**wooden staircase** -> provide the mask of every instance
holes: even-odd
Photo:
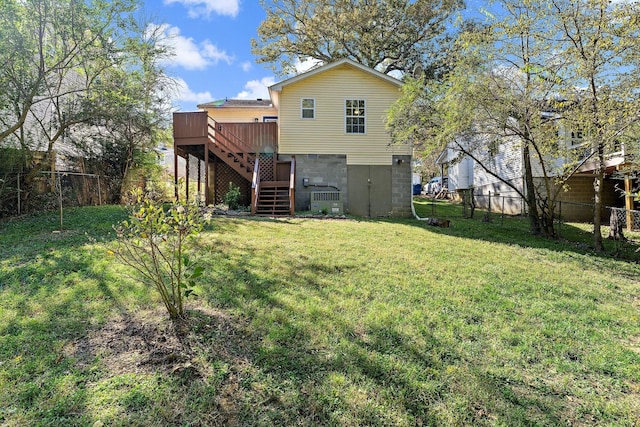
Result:
[[[252,182],[252,214],[266,216],[293,216],[295,203],[295,157],[292,157],[290,164],[289,181],[262,181],[260,162],[259,158],[256,159]]]
[[[295,157],[290,161],[277,160],[277,130],[274,123],[218,123],[205,112],[181,113],[177,112],[173,114],[174,157],[176,190],[176,197],[178,197],[178,156],[185,157],[192,155],[205,162],[205,201],[209,204],[209,159],[211,154],[225,163],[244,178],[251,182],[251,208],[252,214],[273,216],[294,215],[295,173]],[[201,175],[198,171],[198,183]]]
[[[216,122],[210,117],[208,119],[208,136],[209,140],[208,147],[209,151],[213,153],[219,158],[245,178],[250,181],[252,180],[252,171],[254,167],[256,156],[249,152],[250,148],[243,143],[239,138],[232,134],[224,131],[223,125]]]
[[[290,204],[289,181],[271,181],[269,182],[262,182],[259,192],[255,215],[266,216],[286,216],[290,215]]]
[[[250,148],[239,138],[232,133],[225,130],[224,125],[216,122],[209,116],[208,123],[209,150],[244,177],[252,183],[252,214],[266,216],[294,216],[295,160],[291,160],[291,168],[288,181],[279,181],[275,180],[277,160],[270,169],[271,176],[265,177],[259,165],[259,157],[249,152]]]

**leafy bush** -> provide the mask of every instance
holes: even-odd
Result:
[[[229,189],[225,196],[224,200],[230,210],[237,210],[240,206],[240,201],[242,196],[240,191],[240,187],[235,185],[231,181],[229,184]]]
[[[115,249],[112,251],[119,261],[135,270],[136,277],[159,293],[171,319],[184,318],[184,299],[192,295],[196,281],[203,273],[203,268],[192,261],[193,249],[188,247],[188,240],[202,230],[205,220],[196,204],[183,205],[177,204],[164,205],[144,195],[139,191],[133,191],[129,218],[114,226],[118,237]]]

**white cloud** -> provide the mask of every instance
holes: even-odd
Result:
[[[389,76],[393,77],[399,80],[400,80],[403,78],[404,74],[405,73],[399,70],[394,70],[389,73]]]
[[[297,60],[294,66],[296,74],[300,74],[310,70],[311,69],[319,65],[321,65],[324,63],[322,61],[312,58],[307,58],[303,61]]]
[[[252,63],[250,61],[246,61],[241,64],[243,71],[248,72],[252,67]]]
[[[186,81],[180,78],[175,78],[176,83],[174,101],[183,102],[192,102],[198,104],[209,102],[213,100],[212,94],[208,91],[202,92],[193,92],[189,87]]]
[[[204,55],[207,58],[213,60],[214,63],[218,63],[219,61],[223,61],[230,65],[233,62],[234,58],[230,56],[224,51],[219,50],[216,46],[206,39],[202,44]]]
[[[229,55],[208,40],[198,43],[192,38],[181,35],[178,27],[163,24],[162,26],[153,25],[146,31],[160,31],[163,35],[158,44],[169,48],[174,54],[168,61],[168,65],[184,68],[188,70],[202,70],[212,65],[216,65],[221,61],[231,64],[234,60],[233,56]]]
[[[165,4],[181,3],[187,9],[189,17],[194,18],[199,18],[203,17],[208,18],[213,13],[220,15],[235,17],[239,11],[239,0],[164,0]]]
[[[265,99],[269,99],[268,87],[275,83],[274,77],[265,77],[260,80],[252,80],[247,82],[244,87],[244,90],[237,95],[236,96],[237,99],[256,99],[260,98]]]

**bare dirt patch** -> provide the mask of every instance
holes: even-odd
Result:
[[[253,370],[251,356],[256,337],[251,334],[242,320],[219,311],[203,307],[188,312],[186,319],[175,322],[170,321],[165,311],[161,309],[119,313],[99,328],[66,345],[61,356],[73,359],[77,368],[86,370],[96,366],[109,377],[127,374],[157,374],[176,377],[189,382],[199,381],[206,385],[215,380],[218,393],[212,397],[215,411],[206,415],[213,418],[212,425],[237,426],[241,402],[247,399],[240,380]],[[228,366],[223,377],[213,370],[214,362]]]
[[[162,309],[129,313],[120,313],[96,330],[89,332],[86,336],[68,344],[64,350],[64,356],[75,358],[77,367],[82,369],[97,364],[113,375],[132,373],[163,373],[168,374],[189,371],[198,376],[204,374],[194,361],[195,356],[203,351],[209,345],[208,352],[215,351],[217,346],[211,347],[211,334],[228,337],[237,335],[236,328],[229,316],[219,312],[201,309],[190,312],[186,319],[172,322]],[[217,350],[225,354],[224,347],[218,347]]]

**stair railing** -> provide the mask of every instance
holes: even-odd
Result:
[[[290,215],[294,217],[295,205],[295,156],[292,156],[291,161],[290,173],[289,192],[289,203]]]
[[[239,161],[243,158],[248,166],[255,164],[256,156],[251,153],[252,148],[245,144],[241,139],[231,132],[224,129],[223,125],[217,122],[212,118],[208,116],[208,134],[211,139],[219,144],[226,149],[233,157]],[[244,155],[240,157],[239,152]]]
[[[260,171],[259,158],[255,158],[254,168],[252,181],[251,194],[251,211],[252,215],[255,215],[257,211],[258,202],[260,187]]]

